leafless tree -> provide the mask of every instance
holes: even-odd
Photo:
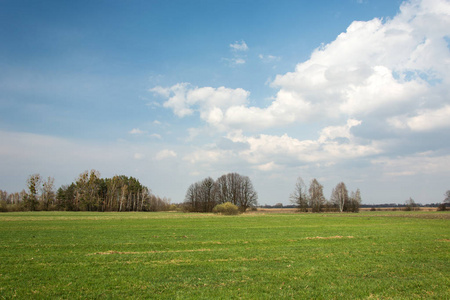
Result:
[[[359,188],[355,191],[357,192],[351,192],[351,195],[349,199],[349,204],[347,210],[347,211],[354,212],[359,212],[360,205],[362,201],[361,196],[361,194]]]
[[[54,182],[54,178],[52,177],[48,177],[46,181],[43,183],[41,196],[42,208],[44,210],[49,210],[49,206],[54,203],[55,199]]]
[[[323,194],[323,186],[315,179],[313,179],[310,184],[309,191],[309,195],[310,205],[312,209],[312,212],[318,212],[322,211],[323,205],[324,205],[326,200]]]
[[[298,177],[296,182],[294,191],[291,193],[290,198],[291,203],[292,203],[297,206],[298,210],[303,212],[307,212],[308,210],[308,198],[306,185],[304,183],[303,179],[300,177]]]
[[[241,211],[244,212],[249,208],[257,205],[257,201],[258,197],[256,192],[253,187],[252,183],[249,177],[245,176],[241,176],[240,181],[240,190],[241,192],[239,196],[238,205]]]
[[[250,207],[257,205],[257,194],[253,187],[252,183],[249,177],[240,175],[236,173],[230,173],[220,177],[215,181],[210,177],[196,183],[190,185],[186,193],[185,200],[185,206],[187,210],[198,212],[211,212],[216,205],[229,202],[239,207],[241,211],[245,211]]]
[[[410,197],[409,199],[405,201],[405,210],[409,211],[413,210],[414,212],[417,208],[417,205],[415,201]]]

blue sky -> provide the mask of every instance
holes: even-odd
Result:
[[[19,1],[0,0],[0,188],[12,192],[22,190],[29,174],[55,177],[57,186],[70,183],[84,170],[96,169],[105,177],[121,174],[136,177],[158,195],[170,197],[173,202],[182,202],[188,185],[209,176],[216,178],[231,171],[251,177],[261,204],[287,203],[299,175],[306,183],[316,177],[324,186],[327,198],[338,182],[344,181],[350,190],[361,189],[364,203],[403,202],[410,197],[421,203],[442,202],[444,192],[449,189],[450,149],[448,130],[450,126],[450,49],[450,2],[441,0],[386,1],[382,0],[288,1]]]

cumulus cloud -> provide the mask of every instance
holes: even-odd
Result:
[[[161,96],[170,98],[162,105],[166,108],[171,108],[173,111],[177,116],[182,117],[192,114],[193,110],[190,109],[188,104],[185,98],[185,90],[188,85],[187,83],[180,83],[168,88],[158,86],[150,89],[150,91]]]
[[[212,114],[209,119],[203,115],[202,119],[212,125],[221,127],[262,129],[297,122],[306,122],[326,119],[363,118],[368,115],[378,116],[383,120],[404,114],[406,109],[417,114],[417,118],[408,120],[408,126],[415,128],[429,116],[446,114],[445,104],[449,102],[450,70],[450,53],[447,40],[450,35],[450,2],[441,0],[416,0],[403,3],[397,16],[387,20],[376,18],[369,21],[355,21],[332,42],[315,50],[307,61],[298,64],[294,71],[276,76],[271,85],[278,90],[272,103],[266,107],[248,106],[248,102],[230,105],[219,110],[207,111]],[[173,94],[163,106],[173,109],[175,114],[182,117],[193,113],[192,103],[176,91],[177,85],[168,89],[159,87],[152,90],[162,95]],[[241,50],[248,49],[244,41],[229,45],[234,49]],[[276,57],[260,55],[262,60]],[[181,90],[185,90],[187,85],[183,85]]]
[[[226,112],[231,107],[238,107],[247,104],[250,93],[241,88],[233,89],[222,87],[217,88],[209,87],[204,87],[200,88],[191,86],[188,83],[178,84],[168,88],[159,87],[151,89],[151,91],[158,93],[162,96],[166,95],[167,90],[170,98],[163,104],[164,106],[172,109],[177,116],[182,117],[189,115],[196,111],[200,112],[200,118],[210,124],[219,128],[222,128]],[[164,91],[161,93],[158,91]]]
[[[351,132],[351,128],[360,125],[361,121],[350,119],[344,126],[330,126],[323,129],[320,132],[319,138],[315,140],[302,140],[292,137],[287,134],[281,136],[262,134],[251,136],[246,135],[240,130],[230,132],[226,135],[226,139],[237,145],[236,147],[230,146],[228,142],[226,147],[215,147],[208,149],[198,149],[184,158],[192,164],[208,164],[220,163],[224,161],[240,161],[262,171],[271,171],[281,169],[287,165],[299,165],[311,163],[316,163],[333,164],[337,161],[364,157],[368,157],[384,152],[383,144],[373,141],[369,142],[356,138]]]
[[[305,163],[318,162],[332,162],[338,160],[369,156],[383,152],[382,146],[375,142],[370,142],[358,141],[349,130],[354,126],[358,126],[362,122],[355,120],[348,120],[347,124],[343,126],[332,126],[324,128],[320,133],[320,137],[316,140],[301,140],[291,137],[286,134],[280,136],[261,134],[257,136],[246,136],[240,131],[229,133],[227,137],[234,142],[245,143],[249,145],[248,149],[241,151],[240,155],[253,164],[262,165],[276,161],[278,162],[285,161],[289,164],[295,162]]]
[[[403,2],[397,15],[391,19],[376,18],[368,21],[355,21],[333,41],[314,50],[309,59],[296,65],[293,71],[276,76],[271,85],[275,90],[275,95],[268,105],[250,105],[250,92],[240,88],[234,89],[223,87],[195,87],[185,83],[166,88],[158,87],[151,90],[165,98],[164,107],[169,108],[179,117],[196,114],[211,128],[221,131],[233,143],[246,146],[230,150],[219,148],[196,150],[184,158],[191,163],[207,162],[212,163],[240,159],[258,170],[275,170],[289,164],[319,163],[323,165],[331,165],[338,161],[384,155],[397,146],[401,137],[394,134],[409,129],[412,133],[427,132],[450,127],[450,67],[449,39],[450,35],[450,2],[443,0],[412,0]],[[296,138],[292,131],[281,135],[260,133],[264,130],[270,130],[297,123],[312,123],[320,127],[316,138]],[[238,59],[238,51],[248,50],[244,41],[229,45]],[[423,156],[414,153],[420,151],[410,148],[409,161],[414,161]],[[390,165],[390,160],[372,160],[378,166]],[[277,60],[275,56],[259,55],[262,61]],[[369,132],[375,140],[365,138],[364,133]],[[263,103],[257,99],[251,103]],[[394,127],[397,131],[393,132],[390,127]],[[400,171],[406,174],[411,171]],[[388,133],[392,136],[382,136]]]
[[[281,103],[287,96],[295,98],[297,104],[308,103],[312,109],[303,113],[325,117],[352,116],[363,116],[369,114],[396,114],[406,105],[417,109],[429,102],[434,105],[438,102],[443,103],[447,101],[447,97],[437,82],[448,82],[450,73],[448,69],[443,67],[450,59],[448,48],[445,39],[450,33],[450,3],[446,1],[425,0],[421,1],[405,2],[401,7],[400,13],[391,20],[384,21],[377,18],[367,22],[355,21],[341,34],[331,43],[315,50],[308,61],[298,64],[294,72],[277,76],[272,85],[280,89],[275,102]]]
[[[429,109],[418,111],[417,115],[410,117],[400,116],[389,119],[388,122],[393,126],[400,129],[405,129],[407,128],[413,131],[421,132],[426,131],[431,131],[435,129],[446,128],[450,127],[450,104],[443,107],[436,109]]]

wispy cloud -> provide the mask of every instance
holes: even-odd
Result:
[[[259,54],[258,56],[261,61],[265,63],[270,63],[277,62],[281,60],[281,57],[272,55],[267,55]]]
[[[154,133],[150,135],[150,137],[158,139],[162,139],[162,136],[160,134]]]
[[[129,132],[130,134],[135,135],[141,135],[147,132],[143,131],[138,128],[135,128],[130,131]]]
[[[242,41],[237,41],[233,44],[231,44],[229,45],[232,50],[235,51],[248,51],[249,49],[245,41],[241,40]]]
[[[165,149],[158,152],[155,157],[156,160],[163,160],[165,159],[177,157],[177,155],[175,151],[169,149]]]

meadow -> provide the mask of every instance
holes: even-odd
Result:
[[[51,298],[71,299],[75,298],[190,299],[233,298],[256,299],[437,299],[450,299],[450,212],[363,212],[356,214],[341,214],[259,213],[234,216],[170,212],[156,213],[24,212],[0,214],[0,299]]]

